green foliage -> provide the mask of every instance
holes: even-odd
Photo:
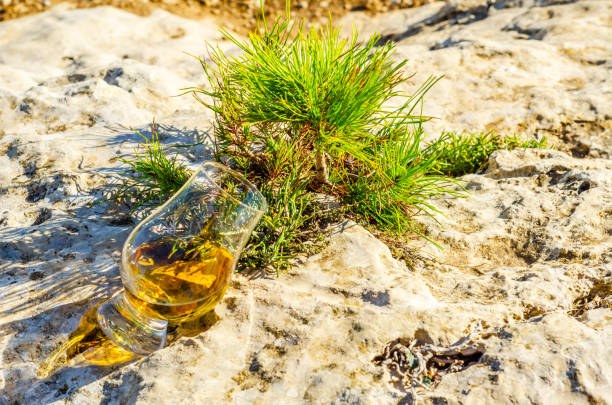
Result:
[[[282,140],[291,143],[292,147],[311,152],[299,155],[308,165],[316,167],[318,181],[328,183],[327,161],[342,162],[347,155],[365,165],[372,165],[371,157],[366,151],[372,143],[378,142],[372,131],[391,115],[400,115],[415,122],[420,122],[422,117],[410,117],[413,108],[422,95],[421,90],[395,110],[385,110],[384,106],[392,97],[401,96],[396,86],[405,79],[401,69],[406,62],[393,63],[392,59],[393,47],[391,43],[376,48],[379,37],[374,36],[364,43],[358,41],[356,32],[348,39],[342,39],[338,30],[330,25],[319,30],[304,31],[302,25],[296,26],[287,19],[277,21],[272,28],[261,33],[251,33],[248,41],[244,43],[225,33],[243,52],[237,57],[226,56],[219,48],[210,50],[210,64],[200,60],[213,90],[197,88],[190,89],[199,100],[216,113],[215,132],[219,154],[241,160],[249,160],[265,174],[268,167],[265,156],[254,152]],[[431,79],[426,86],[434,85]],[[276,172],[267,172],[274,177]]]
[[[424,95],[439,79],[431,77],[412,95],[408,96],[398,91],[398,85],[406,79],[402,70],[405,61],[393,61],[393,43],[377,46],[380,37],[374,36],[364,42],[359,41],[355,31],[349,39],[342,39],[338,30],[330,26],[304,31],[303,25],[280,19],[269,29],[265,24],[261,31],[250,34],[248,41],[242,43],[225,31],[224,35],[243,51],[239,56],[228,56],[217,47],[209,51],[209,63],[199,58],[211,88],[187,88],[202,104],[214,111],[215,158],[241,172],[262,191],[268,202],[268,209],[249,240],[239,264],[239,269],[285,269],[298,253],[315,251],[320,244],[311,242],[324,237],[324,225],[347,215],[389,234],[412,232],[424,236],[414,217],[418,215],[435,215],[439,211],[427,201],[440,194],[463,195],[463,189],[450,177],[478,169],[493,150],[501,148],[536,147],[516,137],[500,138],[490,133],[475,135],[444,134],[439,140],[428,145],[424,144],[422,123],[429,119],[416,112]],[[135,159],[119,159],[130,166],[130,177],[117,196],[139,199],[136,207],[162,203],[187,180],[190,173],[173,158],[167,158],[154,132],[152,140],[146,139]],[[316,201],[323,194],[338,202],[338,208],[327,208]]]
[[[402,233],[411,231],[423,236],[420,228],[413,220],[414,216],[422,213],[428,215],[440,212],[426,201],[430,198],[445,193],[458,196],[462,195],[459,187],[451,187],[456,184],[444,175],[431,174],[438,161],[440,152],[432,148],[422,149],[421,141],[423,136],[422,127],[411,129],[402,121],[395,120],[381,128],[378,134],[380,138],[389,140],[374,145],[372,151],[378,170],[359,176],[347,184],[348,192],[347,200],[354,205],[353,211],[357,213],[370,222],[376,223],[381,230]]]
[[[465,133],[459,134],[452,132],[445,133],[435,142],[430,145],[429,149],[437,154],[437,159],[432,172],[437,172],[451,176],[461,176],[468,173],[473,173],[481,169],[493,152],[500,149],[512,150],[518,148],[547,148],[547,138],[543,137],[540,141],[534,140],[526,140],[522,139],[516,135],[503,137],[490,131],[485,133]]]
[[[167,152],[159,142],[157,125],[153,122],[151,139],[136,131],[144,140],[135,151],[135,156],[130,158],[122,157],[115,158],[130,167],[123,173],[128,175],[119,189],[113,195],[109,200],[120,200],[130,206],[130,211],[134,212],[140,208],[161,205],[181,187],[189,178],[191,174],[189,170],[177,160],[177,154],[170,158]]]
[[[268,209],[250,239],[243,253],[241,261],[241,269],[260,269],[268,267],[281,270],[289,266],[289,261],[302,251],[301,246],[303,241],[300,237],[301,232],[313,217],[312,197],[305,190],[303,184],[296,184],[295,180],[288,176],[280,184],[278,188],[274,188],[271,183],[264,183],[260,190],[268,202]]]
[[[224,34],[242,50],[240,56],[228,56],[218,49],[210,50],[210,64],[200,60],[212,89],[188,88],[198,100],[215,112],[216,158],[242,170],[248,178],[282,205],[287,203],[278,193],[288,195],[300,202],[300,209],[278,210],[267,219],[272,225],[258,249],[271,249],[280,257],[286,253],[280,246],[305,230],[307,219],[296,219],[313,209],[308,203],[308,193],[318,192],[333,195],[359,218],[396,232],[418,231],[411,217],[423,213],[430,214],[436,210],[426,202],[427,198],[446,192],[457,193],[450,188],[454,182],[443,176],[430,174],[436,156],[421,152],[422,124],[427,118],[413,113],[427,91],[438,79],[430,78],[411,96],[402,95],[397,86],[405,80],[402,69],[406,61],[393,61],[394,44],[376,46],[380,38],[376,35],[361,43],[356,32],[344,40],[333,26],[305,31],[302,26],[280,19],[269,29],[264,25],[262,33],[251,33],[247,42],[240,42],[228,33]],[[393,98],[400,107],[386,107]],[[277,236],[271,228],[283,229]],[[287,190],[298,190],[293,195]]]
[[[215,158],[241,171],[260,188],[268,200],[269,209],[249,241],[243,259],[244,267],[285,267],[288,259],[304,249],[304,242],[315,233],[320,222],[341,212],[393,232],[419,231],[413,216],[423,213],[431,215],[436,211],[426,199],[445,192],[456,193],[453,180],[432,173],[436,155],[421,150],[422,124],[428,118],[413,113],[425,94],[438,79],[430,78],[411,96],[402,95],[397,86],[406,79],[402,70],[406,61],[393,61],[393,43],[377,46],[380,37],[375,36],[361,43],[356,32],[344,40],[332,25],[306,31],[301,24],[292,23],[289,19],[279,19],[270,29],[264,23],[261,32],[251,33],[247,42],[241,42],[226,32],[225,36],[242,50],[240,56],[229,56],[216,47],[209,51],[209,62],[199,59],[210,84],[211,89],[195,88],[187,89],[203,104],[215,112]],[[329,194],[342,203],[342,207],[322,214],[313,197],[314,193]],[[393,98],[396,108],[386,107]]]

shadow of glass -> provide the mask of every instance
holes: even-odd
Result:
[[[52,403],[128,365],[145,359],[115,345],[107,338],[99,327],[96,320],[96,310],[103,299],[92,305],[82,302],[81,306],[74,304],[65,305],[27,319],[5,325],[8,330],[21,330],[8,345],[2,356],[3,363],[15,362],[15,348],[28,348],[29,358],[37,372],[26,376],[11,369],[3,370],[3,376],[6,383],[5,392],[15,403],[24,403],[35,398],[42,404]],[[219,321],[219,317],[214,310],[196,319],[183,323],[169,325],[166,347],[171,345],[182,337],[192,337],[203,333]],[[61,321],[61,317],[68,317],[72,326],[80,311],[81,316],[71,332],[65,332],[65,325]],[[36,359],[33,354],[41,356]],[[132,388],[137,390],[137,384]]]
[[[83,159],[76,169],[60,168],[68,174],[41,174],[29,179],[27,184],[14,184],[7,187],[6,193],[23,193],[24,186],[32,203],[58,202],[49,198],[61,184],[75,183],[73,189],[64,186],[62,197],[68,203],[60,209],[53,209],[52,215],[41,223],[16,227],[0,227],[0,299],[2,303],[0,333],[3,343],[2,355],[4,390],[0,396],[0,404],[6,399],[10,403],[28,403],[24,398],[35,398],[40,404],[53,402],[125,365],[138,360],[125,355],[119,355],[101,341],[99,349],[94,351],[95,329],[84,329],[74,334],[83,320],[92,314],[93,304],[108,297],[121,288],[118,263],[121,247],[134,225],[125,208],[108,203],[92,206],[88,204],[108,196],[121,180],[125,168],[117,165],[87,167]],[[212,142],[209,132],[196,129],[186,129],[159,123],[158,127],[161,141],[171,153],[176,152],[188,162],[195,164],[211,158]],[[129,154],[142,139],[135,131],[124,128],[95,129],[89,133],[66,133],[64,137],[75,137],[89,155],[96,155],[101,148],[115,147]],[[168,345],[183,336],[195,336],[212,326],[219,318],[212,312],[188,323],[169,327]],[[104,178],[104,185],[88,188],[69,172],[85,173]],[[52,365],[43,365],[44,359],[59,349],[65,351],[64,357],[58,356]],[[36,373],[41,365],[57,372],[41,379]],[[136,129],[145,136],[151,136],[150,127]],[[68,347],[62,343],[75,338]],[[104,364],[112,356],[114,364]],[[93,346],[86,347],[86,336]],[[77,341],[82,342],[80,346],[73,346]]]

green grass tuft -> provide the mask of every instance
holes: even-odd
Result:
[[[378,137],[389,140],[374,145],[372,153],[375,159],[378,170],[355,178],[348,182],[347,187],[349,191],[347,198],[349,204],[354,204],[353,212],[357,213],[368,222],[374,223],[383,231],[399,233],[413,232],[423,236],[423,231],[412,218],[416,215],[423,214],[432,216],[440,211],[428,203],[428,199],[443,194],[461,196],[464,194],[455,187],[456,183],[444,175],[432,174],[438,161],[439,151],[428,148],[423,149],[422,141],[423,135],[422,127],[413,128],[407,127],[405,123],[395,121],[381,127]]]
[[[462,133],[446,132],[440,138],[430,145],[429,149],[437,155],[436,163],[433,167],[434,171],[446,175],[455,177],[470,173],[474,173],[483,168],[491,154],[495,151],[501,149],[512,150],[518,148],[548,148],[546,136],[540,140],[526,140],[522,139],[516,135],[505,137],[500,136],[491,131],[484,133]]]
[[[135,132],[143,138],[143,142],[139,144],[133,157],[118,157],[114,159],[127,165],[128,169],[122,173],[126,176],[122,184],[109,200],[113,200],[124,203],[130,207],[130,212],[133,213],[142,208],[158,206],[162,204],[179,189],[188,180],[191,175],[190,171],[176,159],[179,154],[169,157],[167,152],[159,142],[158,129],[154,121],[152,125],[151,139],[137,131]]]

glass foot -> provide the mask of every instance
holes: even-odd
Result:
[[[130,302],[126,297],[125,290],[111,298],[100,305],[97,311],[96,317],[101,328],[107,337],[119,346],[133,353],[144,356],[163,347],[166,339],[167,321],[159,319],[151,318],[139,312]]]

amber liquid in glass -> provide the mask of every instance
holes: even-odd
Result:
[[[134,291],[126,287],[127,298],[136,308],[147,316],[177,322],[181,322],[196,318],[211,310],[222,298],[228,285],[233,267],[233,258],[227,249],[212,242],[197,238],[197,242],[181,243],[171,239],[165,239],[138,247],[130,257],[128,271],[134,283]]]
[[[130,258],[129,269],[132,278],[136,283],[136,293],[125,288],[127,299],[137,309],[148,316],[167,320],[181,326],[170,339],[175,339],[183,335],[195,335],[216,321],[215,315],[206,320],[204,315],[213,309],[223,296],[227,288],[233,267],[233,258],[227,249],[197,237],[198,243],[191,242],[182,247],[168,239],[140,246]],[[63,365],[70,363],[102,366],[118,364],[133,360],[138,356],[122,348],[111,341],[99,327],[96,318],[97,304],[83,316],[78,327],[71,333],[67,342],[52,352],[39,368],[39,376],[46,377]],[[199,318],[195,325],[187,322]]]

